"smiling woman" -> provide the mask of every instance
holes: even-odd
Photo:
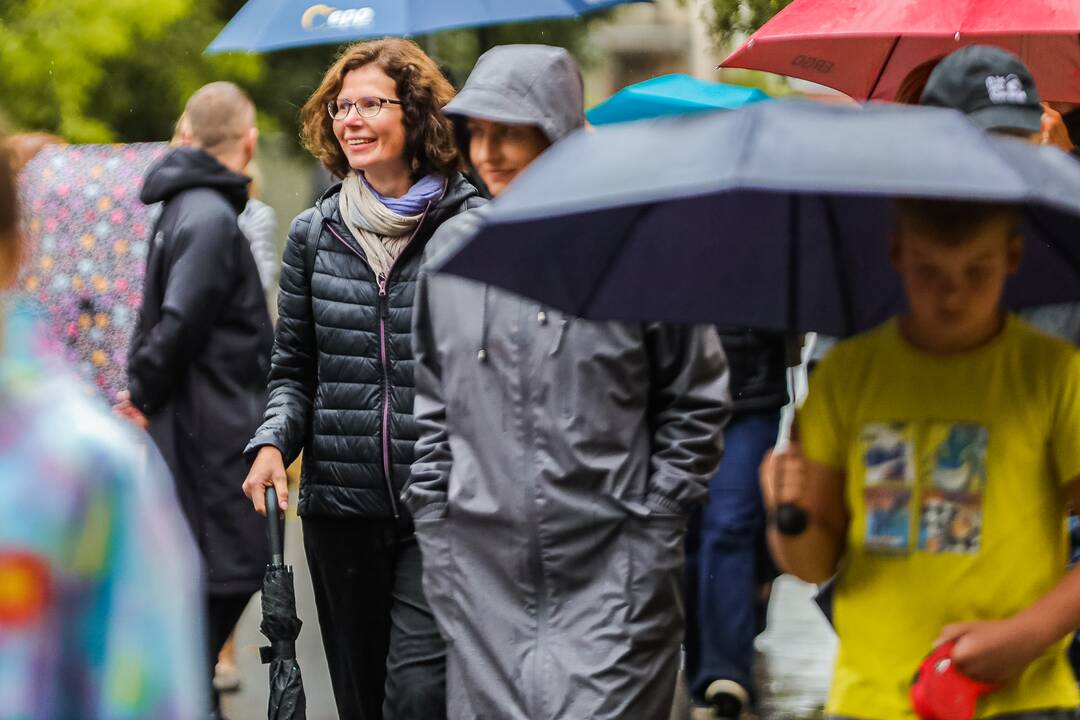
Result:
[[[366,87],[366,95],[379,95],[401,101],[396,119],[403,124],[406,137],[403,157],[413,177],[432,172],[448,176],[460,167],[460,157],[453,138],[452,124],[440,111],[453,97],[453,89],[436,65],[419,47],[408,41],[391,39],[356,44],[345,51],[327,72],[321,84],[303,107],[301,136],[305,147],[337,177],[343,178],[353,169],[364,169],[352,164],[335,131],[335,120],[326,113],[327,103],[344,98],[356,101],[361,97],[349,97],[343,90],[348,82],[350,91],[357,92]],[[385,92],[375,92],[372,83]]]
[[[457,172],[460,160],[451,125],[441,111],[454,92],[433,61],[410,41],[391,39],[353,45],[332,65],[302,111],[304,145],[342,181],[294,221],[286,247],[279,294],[279,312],[266,417],[246,451],[255,460],[243,489],[262,512],[266,486],[274,485],[284,508],[288,498],[284,467],[305,451],[299,505],[321,627],[339,716],[420,720],[444,716],[444,646],[421,589],[421,565],[410,519],[398,500],[409,474],[417,432],[413,414],[412,308],[424,245],[441,222],[480,203],[476,190]]]

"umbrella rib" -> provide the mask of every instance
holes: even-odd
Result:
[[[891,47],[867,95],[867,100],[872,99],[888,67],[902,37],[898,34]]]
[[[830,242],[836,281],[841,297],[841,301],[844,324],[844,336],[848,336],[854,333],[854,326],[853,305],[850,286],[847,275],[844,271],[839,238],[839,228],[834,205],[829,196],[820,196],[824,206]]]

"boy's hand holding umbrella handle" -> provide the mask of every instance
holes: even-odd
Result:
[[[761,482],[765,506],[769,520],[782,535],[797,536],[805,532],[809,524],[809,516],[802,503],[806,484],[806,473],[805,460],[800,447],[797,442],[782,444],[766,455],[761,468]]]
[[[799,536],[808,528],[809,516],[801,503],[806,482],[805,464],[801,450],[797,442],[798,432],[792,405],[783,410],[778,439],[773,451],[767,454],[762,466],[761,479],[765,503],[769,522],[774,524],[781,534],[789,536]]]

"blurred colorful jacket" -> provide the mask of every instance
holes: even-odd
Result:
[[[42,314],[17,299],[4,298],[0,318],[0,487],[4,500],[0,507],[0,717],[21,720],[84,718],[152,718],[162,720],[199,717],[206,714],[200,574],[195,547],[176,505],[174,485],[153,446],[120,420],[57,359],[59,350],[45,334]]]

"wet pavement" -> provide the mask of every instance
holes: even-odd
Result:
[[[813,599],[813,588],[788,577],[782,577],[776,583],[770,608],[768,629],[758,640],[760,679],[763,691],[761,718],[771,720],[805,720],[818,717],[828,686],[835,649],[835,637]],[[294,566],[299,617],[305,622],[296,649],[307,691],[309,720],[337,720],[328,673],[322,647],[309,576],[303,558],[300,522],[292,518],[286,525],[286,562]],[[230,720],[255,720],[266,717],[267,687],[267,667],[260,664],[258,649],[265,642],[258,630],[259,618],[258,595],[242,617],[237,633],[237,662],[243,685],[240,691],[224,697],[223,712]],[[670,720],[686,720],[685,698],[680,698]]]
[[[828,690],[836,647],[836,637],[824,616],[813,600],[814,587],[785,575],[776,582],[770,604],[767,630],[757,640],[759,655],[759,680],[763,693],[761,717],[780,720],[818,718]]]

